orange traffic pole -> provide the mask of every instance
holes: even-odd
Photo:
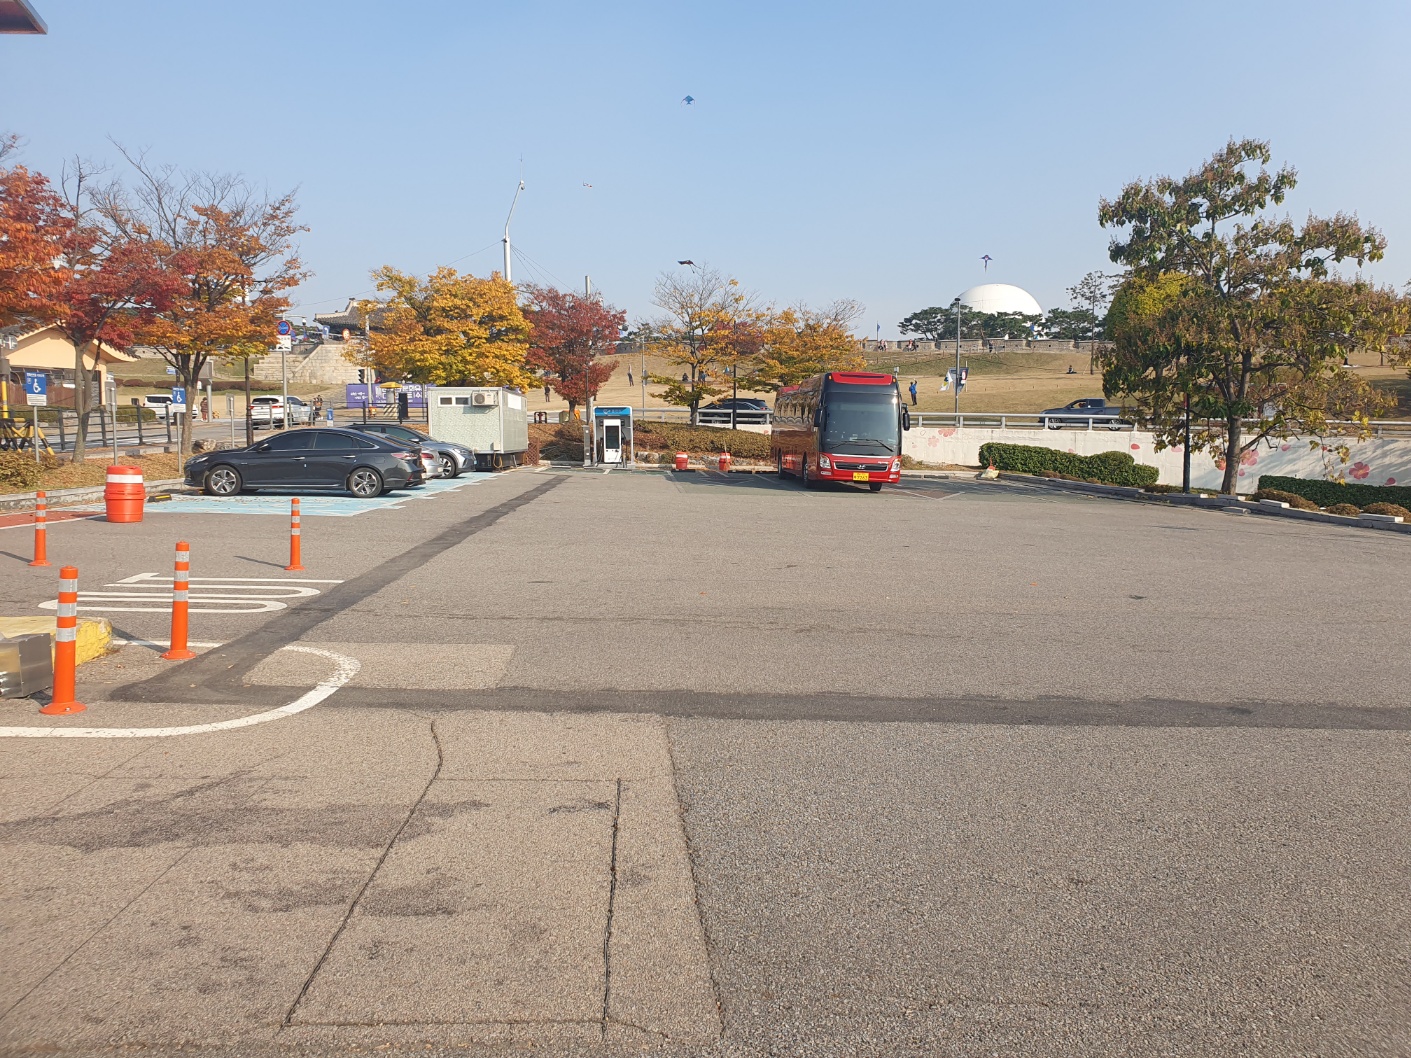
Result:
[[[45,491],[38,491],[36,497],[36,505],[34,513],[34,527],[35,531],[34,548],[34,559],[28,565],[38,567],[47,567],[51,565],[47,559],[47,500]]]
[[[170,649],[160,656],[167,660],[185,660],[197,656],[188,647],[189,546],[187,542],[177,542],[173,587]]]
[[[290,564],[283,568],[287,571],[305,571],[301,563],[301,525],[300,502],[298,497],[293,497],[291,507]]]
[[[51,702],[38,711],[46,715],[67,715],[85,711],[86,706],[75,701],[76,661],[77,587],[78,569],[67,565],[60,570],[61,585],[58,597],[56,638],[54,656],[53,686]]]

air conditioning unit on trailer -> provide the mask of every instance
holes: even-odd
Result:
[[[428,390],[428,433],[440,440],[465,445],[477,453],[477,466],[483,470],[499,469],[516,465],[528,446],[528,415],[524,393],[513,389],[485,387],[437,387]]]

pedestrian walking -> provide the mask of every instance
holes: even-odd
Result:
[[[313,402],[315,424],[323,422],[323,399],[321,395],[316,395]]]
[[[209,421],[209,403],[207,397],[202,397],[200,403],[200,414],[202,421]]]
[[[546,383],[543,388],[544,399],[546,403],[550,400],[550,395],[551,389],[550,385]]]
[[[918,388],[916,380],[912,380],[909,387],[910,398],[912,406],[917,406],[917,396]]]
[[[630,387],[634,384],[633,373],[630,367],[627,370],[627,379]]]

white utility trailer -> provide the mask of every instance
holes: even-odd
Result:
[[[434,439],[463,445],[475,452],[477,470],[493,470],[517,465],[528,446],[528,416],[526,399],[522,391],[508,388],[435,386],[427,388],[428,432]]]

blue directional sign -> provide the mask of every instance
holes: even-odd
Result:
[[[282,336],[287,336],[292,334],[292,324],[286,320],[280,320],[277,325],[277,333]]]
[[[38,406],[47,405],[47,377],[44,373],[25,371],[24,388],[27,404]]]
[[[171,391],[172,395],[171,410],[183,412],[186,411],[186,391],[185,387],[173,387]]]

